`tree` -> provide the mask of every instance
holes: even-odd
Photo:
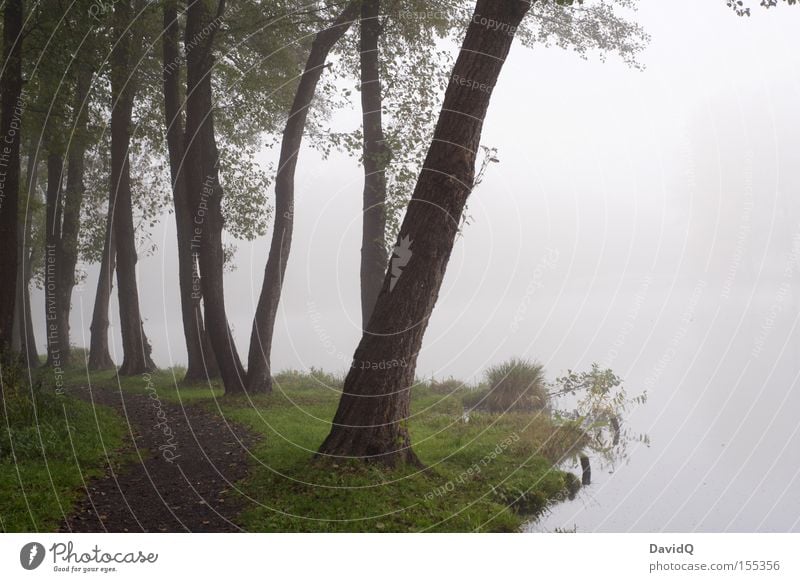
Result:
[[[401,272],[388,271],[365,332],[354,355],[353,365],[346,378],[342,395],[330,433],[318,451],[321,456],[357,458],[391,466],[404,463],[420,464],[411,447],[407,425],[410,409],[410,389],[425,329],[437,298],[467,198],[472,188],[482,127],[491,95],[513,41],[515,31],[530,8],[529,2],[518,0],[500,2],[478,0],[451,77],[432,142],[400,230],[400,241],[410,241],[403,247],[409,251]],[[501,22],[504,27],[493,30],[480,22]]]
[[[111,122],[111,185],[110,194],[113,206],[112,228],[116,231],[114,238],[116,251],[118,292],[122,340],[124,357],[119,373],[123,375],[134,375],[154,370],[155,366],[150,356],[151,348],[144,331],[140,310],[136,274],[137,252],[133,216],[129,154],[133,107],[137,86],[136,71],[137,61],[134,57],[133,42],[140,43],[141,39],[137,38],[139,13],[136,22],[132,20],[131,6],[125,2],[119,2],[114,5],[113,24],[115,42],[111,54],[111,77],[112,99]]]
[[[363,126],[363,156],[364,178],[361,265],[360,263],[362,326],[365,329],[381,287],[387,266],[387,257],[385,247],[387,183],[385,173],[389,160],[389,153],[383,130],[382,112],[383,104],[380,71],[379,39],[381,35],[380,10],[380,0],[366,0],[362,3],[360,29],[360,54],[361,98]]]
[[[225,309],[223,274],[225,258],[222,242],[223,219],[222,210],[223,191],[219,177],[219,154],[214,127],[212,83],[212,71],[214,66],[213,43],[219,24],[213,26],[206,2],[199,1],[189,4],[185,33],[187,64],[186,131],[184,150],[186,184],[193,213],[194,235],[193,251],[198,254],[205,321],[226,393],[241,393],[244,389],[245,373],[232,336]],[[219,0],[215,21],[221,21],[225,8],[225,0]],[[205,35],[202,30],[211,28],[210,34]]]
[[[196,382],[220,374],[205,327],[202,313],[197,254],[192,251],[193,224],[183,165],[184,155],[184,131],[183,110],[180,89],[181,58],[178,46],[179,30],[177,0],[166,0],[163,7],[164,27],[162,40],[163,58],[163,88],[166,134],[175,213],[179,267],[179,284],[183,327],[187,350],[187,369],[184,380],[188,382]]]
[[[635,55],[647,39],[640,27],[621,18],[610,4],[601,1],[587,7],[571,0],[539,1],[528,25],[522,26],[522,19],[535,3],[520,1],[503,3],[478,0],[451,77],[433,137],[397,237],[397,244],[372,314],[356,352],[330,432],[319,451],[319,456],[350,457],[387,464],[419,463],[411,448],[407,425],[416,361],[462,219],[468,197],[480,180],[482,171],[476,175],[476,157],[479,150],[482,126],[492,92],[515,35],[521,36],[524,44],[551,44],[575,49],[582,57],[595,50],[617,52],[629,63],[636,65]],[[621,0],[616,5],[635,9],[635,0]]]
[[[3,280],[0,284],[0,351],[9,348],[12,343],[13,326],[17,286],[17,274],[18,214],[19,202],[21,119],[24,107],[22,97],[22,28],[23,8],[21,0],[6,0],[3,21],[3,54],[2,87],[0,91],[0,135],[3,141],[0,145],[0,270],[3,274]]]
[[[275,189],[275,223],[264,278],[252,329],[248,360],[247,391],[251,393],[265,393],[272,391],[271,364],[271,348],[275,322],[282,286],[291,245],[294,205],[294,178],[308,112],[330,51],[358,16],[361,4],[359,0],[350,1],[330,25],[316,34],[284,129]]]
[[[27,149],[25,192],[26,190],[25,211],[19,220],[18,253],[18,290],[15,311],[15,341],[19,351],[24,358],[28,368],[34,368],[39,366],[38,352],[32,318],[30,286],[33,278],[35,264],[39,262],[41,249],[36,240],[36,229],[34,225],[37,221],[41,205],[37,199],[38,163],[35,147],[35,140],[31,138]]]
[[[110,354],[108,337],[110,300],[113,289],[113,280],[116,268],[116,250],[115,231],[113,227],[115,197],[111,196],[108,207],[103,247],[90,329],[90,346],[88,364],[89,370],[104,370],[114,368],[114,363]]]
[[[726,0],[727,6],[731,8],[738,16],[751,16],[751,10],[749,6],[746,6],[744,0]],[[766,8],[771,8],[777,6],[779,2],[779,0],[761,0],[760,6]],[[799,0],[780,0],[789,5],[796,5]]]
[[[326,155],[333,146],[359,159],[364,168],[362,243],[360,254],[360,281],[362,329],[365,325],[381,287],[391,253],[387,241],[394,241],[402,213],[408,202],[433,131],[433,117],[419,114],[440,104],[446,84],[445,80],[452,64],[447,52],[437,49],[437,44],[458,28],[460,20],[459,6],[451,2],[438,0],[428,1],[370,0],[362,4],[359,35],[343,40],[337,53],[337,62],[333,65],[334,78],[356,78],[361,96],[362,122],[360,127],[350,132],[316,135],[315,143]],[[337,91],[329,80],[328,92],[335,95]]]
[[[47,228],[46,237],[48,245],[45,272],[47,298],[46,303],[48,330],[48,365],[68,366],[70,362],[70,318],[72,293],[75,285],[81,210],[85,188],[84,183],[85,158],[87,145],[87,102],[91,73],[84,61],[75,67],[75,74],[72,129],[68,147],[66,188],[62,190],[61,181],[63,158],[55,152],[48,157]]]

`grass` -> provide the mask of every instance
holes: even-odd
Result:
[[[548,405],[548,394],[545,382],[543,367],[539,364],[522,359],[513,358],[500,364],[490,367],[486,372],[485,385],[474,391],[466,397],[465,404],[472,409],[499,413],[515,411],[538,411],[545,410]]]
[[[119,451],[123,442],[124,426],[121,419],[110,409],[90,405],[70,396],[59,394],[51,386],[35,381],[32,386],[16,365],[5,363],[2,367],[3,399],[0,420],[0,529],[5,532],[36,531],[54,531],[78,500],[85,480],[103,475],[108,453],[116,463],[124,460]]]
[[[251,451],[251,475],[237,486],[244,510],[239,521],[248,531],[281,532],[404,531],[518,531],[525,521],[545,510],[548,505],[574,494],[580,484],[575,476],[553,468],[580,445],[582,436],[564,426],[558,427],[546,413],[514,412],[495,414],[473,411],[467,419],[463,400],[471,394],[455,380],[423,382],[412,388],[412,415],[409,425],[416,453],[427,466],[426,470],[406,468],[391,471],[358,463],[313,462],[313,455],[327,434],[340,396],[342,379],[316,370],[309,373],[289,371],[276,376],[274,394],[247,399],[223,397],[218,385],[180,386],[181,370],[167,370],[152,374],[148,379],[162,400],[207,407],[248,428],[260,438]],[[91,384],[140,393],[149,389],[145,377],[117,378],[113,371],[92,373]],[[88,383],[85,371],[69,371],[64,380],[67,385]],[[39,479],[43,497],[47,495],[47,476],[30,474]],[[115,421],[104,416],[103,436]],[[8,491],[4,476],[0,491]],[[79,411],[81,403],[71,403]]]

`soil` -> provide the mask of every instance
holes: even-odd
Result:
[[[78,504],[74,513],[60,526],[62,532],[226,532],[243,531],[236,523],[236,516],[243,507],[239,497],[234,495],[235,483],[247,475],[248,451],[256,439],[247,431],[199,405],[179,405],[156,399],[148,394],[137,394],[93,386],[90,392],[88,387],[76,388],[70,391],[80,398],[116,409],[127,421],[129,429],[129,460],[120,467],[109,463],[105,476],[86,482],[85,497]]]

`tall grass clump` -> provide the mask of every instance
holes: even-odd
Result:
[[[488,390],[483,398],[477,404],[477,408],[492,412],[523,411],[536,411],[545,410],[548,406],[548,394],[542,365],[525,359],[513,358],[507,361],[489,368],[486,372],[486,382],[488,386]]]

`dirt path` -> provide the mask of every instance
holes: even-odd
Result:
[[[226,422],[223,418],[196,405],[180,406],[157,399],[154,394],[130,394],[99,387],[82,387],[71,390],[78,397],[115,408],[127,421],[129,447],[134,460],[119,467],[108,466],[105,477],[86,482],[85,497],[77,506],[74,514],[62,524],[61,531],[86,532],[218,532],[241,531],[233,519],[243,506],[232,499],[233,484],[247,475],[247,451],[255,440],[244,429]]]

